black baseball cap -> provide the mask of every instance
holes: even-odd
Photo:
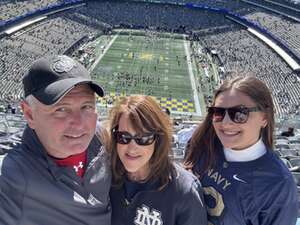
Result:
[[[94,81],[92,81],[89,73],[87,69],[81,64],[75,60],[65,55],[57,55],[55,56],[50,56],[38,59],[31,66],[28,71],[23,78],[24,95],[25,99],[28,95],[32,95],[36,98],[42,103],[46,105],[51,105],[56,103],[63,97],[71,90],[76,86],[82,84],[88,84],[94,92],[95,91],[100,97],[104,97],[104,91],[102,87]]]

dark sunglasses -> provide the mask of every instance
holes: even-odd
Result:
[[[154,142],[157,136],[155,133],[147,133],[140,135],[136,135],[134,136],[130,134],[130,133],[126,131],[121,131],[115,130],[113,131],[116,142],[120,144],[129,144],[133,139],[136,143],[137,144],[143,146],[150,145]]]
[[[213,116],[212,117],[213,122],[222,122],[224,118],[227,111],[231,120],[235,123],[240,123],[238,124],[246,123],[248,119],[249,115],[250,112],[254,112],[261,111],[258,107],[249,107],[251,108],[241,105],[239,106],[232,107],[228,108],[214,107],[208,107],[208,113]]]

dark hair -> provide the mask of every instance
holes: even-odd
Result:
[[[260,110],[265,113],[267,124],[265,128],[261,128],[261,136],[262,140],[268,149],[273,149],[273,142],[274,118],[274,107],[272,99],[271,94],[266,84],[261,81],[253,76],[245,75],[247,76],[240,76],[226,81],[218,88],[214,94],[213,101],[212,105],[214,105],[217,97],[220,93],[233,89],[234,89],[246,95],[252,99]],[[222,145],[214,130],[211,119],[209,114],[207,114],[204,120],[197,128],[193,134],[191,139],[189,145],[188,153],[184,162],[184,166],[188,169],[192,170],[196,163],[203,157],[205,157],[203,168],[198,175],[201,176],[214,164],[218,150]]]
[[[172,127],[169,116],[163,112],[158,103],[151,96],[135,95],[121,99],[119,103],[115,106],[114,106],[110,112],[110,124],[111,136],[110,140],[111,146],[110,145],[112,161],[113,184],[118,186],[123,184],[123,178],[126,173],[126,171],[117,153],[117,145],[112,133],[113,129],[118,126],[121,115],[128,112],[130,122],[136,131],[141,133],[147,131],[158,133],[158,137],[155,142],[154,151],[149,163],[150,165],[150,173],[146,180],[154,179],[154,178],[159,180],[161,189],[168,184],[173,167],[168,155],[171,151]]]

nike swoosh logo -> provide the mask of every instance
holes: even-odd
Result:
[[[243,183],[247,183],[247,182],[243,180],[236,176],[238,175],[236,174],[234,175],[233,176],[234,179]]]

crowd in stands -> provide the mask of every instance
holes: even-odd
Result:
[[[18,101],[22,95],[21,88],[21,80],[29,65],[37,58],[44,55],[55,54],[62,54],[73,44],[84,36],[89,35],[96,35],[100,30],[78,21],[70,19],[70,15],[66,16],[63,14],[60,15],[50,18],[34,27],[29,27],[26,29],[16,33],[13,36],[0,39],[0,72],[1,70],[0,79],[2,87],[0,91],[0,101]],[[73,13],[69,11],[69,15]]]
[[[273,34],[278,38],[287,44],[291,49],[295,51],[299,58],[300,56],[300,36],[299,29],[300,31],[300,26],[299,22],[294,21],[283,17],[277,14],[271,13],[264,10],[260,10],[247,15],[246,18],[259,24],[259,25],[267,30]],[[300,20],[299,12],[297,12],[299,19]],[[262,4],[266,4],[264,0]],[[272,6],[268,6],[274,8],[273,4]]]
[[[188,0],[159,0],[159,2],[176,3],[188,3],[203,4],[208,5],[213,7],[226,8],[232,10],[232,11],[241,13],[246,12],[251,10],[253,10],[246,7],[241,7],[240,2],[241,4],[241,1],[237,1],[219,0],[192,0],[194,1]],[[269,0],[263,2],[269,2],[273,3],[273,5],[277,3],[289,6],[295,8],[300,9],[300,2],[297,0]],[[254,2],[257,0],[250,0]],[[148,0],[150,1],[152,0]]]
[[[13,18],[17,16],[23,15],[29,12],[55,4],[62,2],[64,2],[64,0],[49,0],[45,1],[37,0],[4,0],[0,1],[0,13],[1,11],[0,17],[0,21],[3,20],[7,20],[11,18]]]
[[[257,5],[260,5],[261,7],[270,11],[272,11],[277,14],[281,14],[285,16],[284,17],[290,18],[292,21],[294,16],[297,21],[297,18],[300,19],[299,16],[299,11],[300,7],[295,4],[285,2],[281,1],[282,2],[274,1],[270,1],[272,0],[267,1],[263,0],[251,0],[249,4],[253,3]],[[298,9],[296,8],[299,7]]]
[[[274,2],[282,4],[285,4],[291,7],[293,7],[299,9],[300,9],[300,1],[298,0],[271,0]]]
[[[237,28],[227,32],[220,32],[216,31],[209,35],[205,35],[205,31],[200,32],[198,39],[208,48],[217,50],[217,53],[222,60],[226,72],[235,71],[254,72],[258,77],[266,82],[272,91],[275,98],[275,102],[277,113],[280,115],[293,114],[299,114],[299,98],[300,94],[299,87],[300,82],[296,75],[282,60],[282,59],[271,51],[269,51],[267,47],[259,41],[253,38],[247,31],[239,29]]]
[[[120,1],[89,1],[87,6],[71,10],[51,17],[37,25],[32,26],[14,34],[13,36],[0,39],[0,79],[2,86],[0,93],[0,101],[17,101],[21,96],[21,79],[28,66],[35,58],[48,54],[62,54],[84,36],[97,36],[101,31],[120,27],[154,29],[160,31],[180,32],[188,34],[200,41],[207,49],[216,49],[222,65],[227,72],[234,70],[241,71],[251,71],[266,82],[273,92],[278,115],[289,114],[299,114],[299,82],[295,73],[271,50],[240,27],[220,14],[212,13],[206,10],[197,10],[179,6],[167,4],[166,5]],[[240,1],[204,1],[198,2],[214,7],[225,8],[245,15],[249,18],[258,22],[271,32],[286,40],[291,48],[299,49],[299,34],[294,31],[299,30],[299,26],[273,14]],[[0,7],[7,7],[17,14],[21,14],[16,7],[19,4],[25,4],[25,1],[7,1],[1,3]],[[45,6],[45,1],[36,1],[26,1],[27,7],[32,7],[28,10]],[[49,5],[59,1],[46,1]]]
[[[189,31],[194,29],[205,28],[213,26],[219,26],[227,22],[223,16],[211,14],[209,11],[192,10],[187,8],[173,5],[167,5],[144,3],[130,3],[102,1],[101,2],[93,1],[88,3],[88,7],[77,9],[80,13],[93,18],[96,18],[115,27],[120,26],[126,27],[147,28],[154,28],[158,30],[163,30],[177,32]],[[197,17],[197,20],[193,19]]]

